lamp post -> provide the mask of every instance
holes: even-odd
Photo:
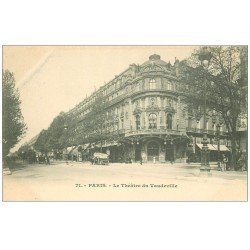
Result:
[[[206,86],[207,82],[205,78],[204,79],[204,113],[203,117],[204,121],[204,126],[202,146],[201,159],[201,164],[200,171],[203,172],[210,172],[211,168],[210,169],[209,158],[209,152],[207,134],[207,118],[206,114],[207,110],[206,103]],[[207,47],[203,47],[203,48],[198,57],[198,58],[201,63],[203,69],[208,69],[209,64],[212,57],[212,53],[207,50]]]
[[[218,170],[221,170],[221,164],[220,166],[221,161],[220,152],[220,129],[221,125],[219,123],[216,125],[217,139],[217,143],[218,157],[217,162],[218,160],[217,166],[218,164]]]
[[[65,142],[66,150],[65,149],[66,153],[65,156],[66,164],[68,164],[68,157],[67,146],[67,142],[68,128],[67,124],[64,124],[63,129],[64,127],[65,135],[65,140],[66,138]]]
[[[216,134],[217,146],[218,154],[217,161],[218,161],[217,165],[218,165],[217,169],[220,170],[221,170],[221,165],[220,148],[220,129],[223,124],[223,120],[221,115],[217,112],[217,114],[214,110],[212,116],[212,121],[213,125],[216,125]]]
[[[168,133],[164,139],[164,145],[166,149],[166,154],[167,159],[169,159],[171,163],[172,165],[174,161],[174,152],[173,148],[174,144],[173,142],[174,140]],[[168,148],[169,150],[169,154],[168,154],[167,154]],[[169,156],[167,158],[167,155]]]
[[[167,135],[164,141],[164,145],[167,145],[167,139],[169,142],[170,158],[170,161],[172,165],[175,159],[174,154],[174,139],[169,135]]]

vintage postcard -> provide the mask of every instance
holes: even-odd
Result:
[[[247,152],[247,130],[248,46],[242,46],[94,46],[7,46],[2,46],[3,54],[2,88],[3,94],[2,104],[3,132],[2,137],[3,201],[247,201],[247,175],[248,171]]]

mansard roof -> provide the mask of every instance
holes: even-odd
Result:
[[[169,67],[169,63],[166,62],[162,60],[161,59],[160,55],[154,54],[150,56],[149,55],[149,60],[143,63],[141,66],[142,67],[150,66],[155,64],[156,65],[160,66]]]

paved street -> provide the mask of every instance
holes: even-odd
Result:
[[[13,169],[11,175],[4,175],[3,180],[3,199],[6,201],[114,201],[209,201],[243,201],[247,200],[247,172],[221,172],[213,170],[209,176],[200,174],[199,166],[189,166],[186,164],[145,164],[141,165],[136,163],[130,164],[111,164],[108,166],[102,166],[92,165],[88,163],[70,162],[67,164],[64,162],[55,162],[50,165],[41,165],[37,164],[24,166],[19,168]]]

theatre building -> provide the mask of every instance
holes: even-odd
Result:
[[[160,55],[155,54],[150,56],[148,60],[141,65],[132,64],[125,70],[90,96],[86,98],[74,108],[67,113],[70,121],[69,130],[71,145],[77,146],[81,145],[85,152],[90,153],[96,151],[109,152],[111,162],[125,161],[130,158],[134,161],[153,162],[166,162],[170,161],[181,162],[185,162],[190,151],[198,154],[201,147],[201,142],[203,131],[203,120],[202,116],[198,119],[188,111],[185,104],[181,102],[181,93],[179,90],[179,83],[177,79],[179,62],[177,59],[173,65],[162,60]],[[92,106],[100,94],[105,98],[106,102],[105,111],[105,120],[102,125],[102,131],[106,136],[105,140],[88,141],[89,135],[85,132],[85,120]],[[215,137],[217,131],[211,115],[207,118],[206,127],[206,131],[208,135],[209,145],[210,151],[217,152]],[[220,144],[221,150],[228,151],[229,141],[228,143],[224,125],[221,124],[219,134]],[[93,131],[90,133],[98,133],[98,131]]]

